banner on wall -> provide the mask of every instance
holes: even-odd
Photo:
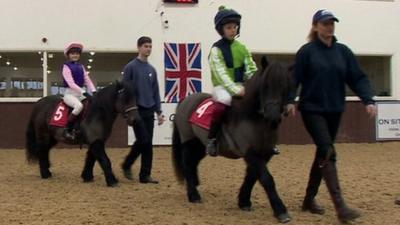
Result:
[[[181,101],[186,97],[194,93],[201,92],[201,48],[200,43],[164,43],[164,55],[165,77],[165,102],[170,103],[177,103]]]
[[[155,121],[154,134],[153,141],[153,145],[171,145],[172,143],[172,139],[173,121],[175,113],[175,109],[177,105],[176,103],[163,103],[162,106],[163,113],[165,117],[166,121],[161,125],[159,126],[157,125],[157,121]],[[132,145],[135,140],[135,136],[132,127],[128,126],[128,145]]]
[[[400,140],[400,101],[391,101],[389,102],[378,102],[377,105],[376,128],[376,140],[380,141],[381,140]]]

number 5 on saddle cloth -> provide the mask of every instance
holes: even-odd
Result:
[[[63,100],[61,100],[57,106],[55,108],[54,112],[51,117],[51,120],[49,121],[49,125],[58,127],[62,128],[66,128],[68,121],[69,114],[71,113],[72,109],[72,108],[65,104]],[[84,107],[77,120],[75,125],[79,124],[83,118],[85,118],[86,115],[89,102],[86,98],[82,102]]]

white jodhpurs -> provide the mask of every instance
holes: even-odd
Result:
[[[73,108],[72,113],[72,114],[76,115],[76,116],[80,114],[80,113],[83,109],[83,105],[81,101],[84,97],[82,97],[82,95],[77,93],[71,89],[69,88],[67,88],[64,94],[63,101],[69,106]]]
[[[222,86],[217,86],[215,87],[214,88],[212,94],[213,99],[216,101],[228,106],[231,106],[232,98],[232,97],[228,91]]]

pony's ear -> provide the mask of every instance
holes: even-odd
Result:
[[[122,81],[118,80],[115,80],[116,89],[119,90],[123,88],[123,86]]]
[[[262,70],[264,70],[269,66],[269,62],[266,56],[267,55],[263,55],[261,59],[261,62]]]

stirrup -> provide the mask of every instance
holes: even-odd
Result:
[[[74,130],[70,131],[67,129],[65,129],[63,135],[64,139],[68,142],[71,143],[75,143],[76,139],[76,135]]]
[[[275,155],[279,155],[280,154],[280,150],[275,146],[274,148],[273,146],[273,154]]]

